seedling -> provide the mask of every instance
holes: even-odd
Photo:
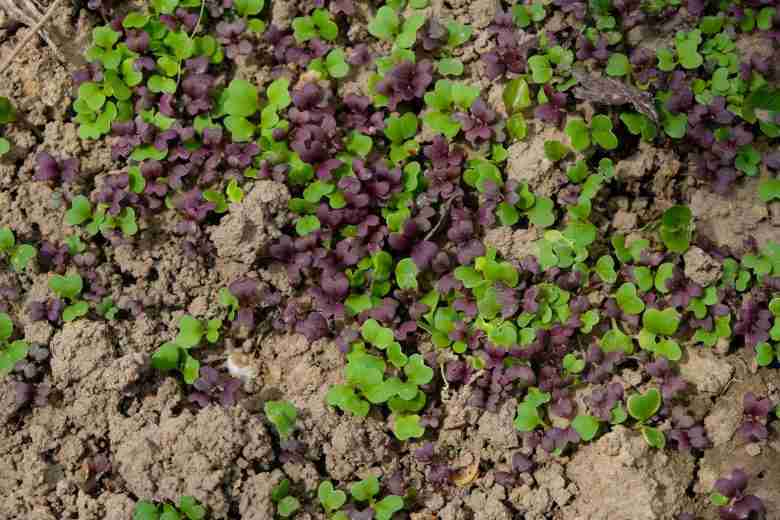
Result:
[[[288,479],[284,479],[272,490],[271,499],[277,505],[276,514],[283,518],[288,518],[295,514],[300,508],[301,505],[298,499],[289,494],[290,481]]]
[[[211,343],[218,341],[220,328],[222,324],[221,320],[213,319],[206,322],[185,314],[179,321],[179,332],[173,341],[164,343],[152,356],[152,367],[163,371],[178,370],[182,375],[186,384],[193,384],[199,376],[200,366],[199,362],[188,351],[199,346],[204,336]]]
[[[30,263],[37,255],[37,250],[32,246],[28,244],[16,244],[16,239],[13,232],[8,228],[0,228],[0,257],[7,257],[11,266],[15,272],[21,272],[27,269]]]
[[[564,132],[570,137],[572,146],[576,150],[581,152],[587,150],[590,146],[591,140],[595,142],[604,149],[611,150],[616,149],[618,144],[617,138],[612,131],[612,121],[608,116],[599,114],[592,118],[590,130],[582,119],[578,118],[569,118]]]
[[[5,313],[0,313],[0,377],[3,377],[12,371],[17,363],[25,358],[29,349],[28,343],[22,340],[9,341],[13,334],[13,323],[9,315]]]
[[[589,415],[577,415],[572,421],[571,426],[578,434],[583,442],[588,442],[594,439],[598,433],[601,423],[596,417]]]
[[[196,499],[190,496],[181,496],[178,506],[167,503],[159,505],[150,501],[142,500],[136,503],[133,513],[133,520],[202,520],[206,518],[206,509],[198,503]]]
[[[408,357],[402,352],[400,344],[395,341],[392,330],[382,326],[373,319],[368,319],[361,328],[361,334],[364,340],[381,351],[386,351],[388,357],[395,367],[402,370],[406,378],[406,382],[396,376],[385,378],[386,362],[380,357],[367,353],[362,342],[354,343],[352,352],[347,356],[348,363],[345,370],[346,384],[335,385],[330,388],[326,397],[328,404],[358,416],[366,417],[372,404],[386,403],[395,416],[395,435],[402,440],[423,435],[424,429],[419,423],[418,413],[426,404],[426,395],[418,387],[429,383],[433,378],[433,370],[426,365],[421,355],[417,354]]]
[[[282,440],[287,440],[294,430],[297,416],[297,410],[290,402],[282,401],[267,401],[264,406],[265,413],[270,422],[274,425],[279,435]]]
[[[375,16],[368,25],[368,29],[369,33],[381,40],[394,42],[394,48],[403,49],[410,49],[414,44],[417,37],[417,31],[422,27],[425,22],[425,17],[420,14],[414,14],[405,19],[402,24],[398,13],[391,7],[386,5],[379,8]]]
[[[315,9],[311,16],[296,17],[292,23],[295,38],[298,43],[303,43],[317,37],[327,41],[332,41],[336,39],[338,35],[338,25],[331,19],[330,14],[326,9]]]
[[[452,56],[452,51],[465,43],[471,38],[473,31],[471,26],[454,21],[450,21],[446,23],[447,37],[447,44],[439,50],[446,55],[436,61],[436,67],[438,72],[444,76],[459,76],[463,74],[464,68],[463,64],[461,60]]]
[[[519,431],[524,432],[529,432],[534,430],[540,426],[544,426],[546,424],[542,418],[539,409],[551,400],[551,394],[539,391],[537,388],[530,388],[524,400],[518,405],[516,417],[514,421],[515,428]]]
[[[16,119],[16,113],[15,109],[7,97],[0,96],[0,126],[14,122]],[[10,150],[10,144],[8,140],[0,136],[0,158]]]
[[[661,406],[661,394],[656,388],[652,388],[641,394],[635,394],[628,398],[628,412],[631,417],[638,421],[639,427],[648,445],[661,449],[665,448],[666,439],[664,434],[656,428],[646,425],[647,421],[657,413]]]
[[[669,251],[677,253],[684,253],[689,247],[692,236],[693,229],[692,224],[692,213],[690,209],[685,206],[678,206],[672,207],[665,211],[661,221],[660,232],[661,239]]]
[[[92,204],[87,197],[80,195],[73,198],[70,209],[66,212],[65,221],[68,225],[79,226],[86,223],[85,230],[89,236],[93,236],[100,232],[105,235],[118,228],[127,237],[135,235],[138,231],[135,210],[130,207],[123,208],[116,217],[107,212],[108,206],[104,204],[99,204],[93,208]]]
[[[68,322],[86,315],[89,309],[89,302],[79,299],[83,288],[83,281],[80,275],[76,274],[66,275],[53,275],[49,280],[49,287],[60,299],[68,301],[70,303],[63,309],[62,316],[63,321]]]
[[[387,496],[380,500],[376,499],[379,492],[379,481],[377,477],[369,477],[350,486],[350,493],[354,501],[361,503],[366,503],[374,512],[376,520],[390,520],[396,512],[401,511],[404,507],[404,501],[402,497],[394,495]]]
[[[456,82],[443,79],[437,81],[433,91],[426,92],[424,99],[428,110],[423,116],[423,122],[434,131],[442,134],[449,138],[454,138],[461,129],[460,123],[452,116],[455,111],[467,111],[479,96],[480,92],[479,88],[462,82]]]
[[[392,116],[385,120],[384,134],[391,141],[390,158],[396,165],[419,152],[419,143],[413,139],[417,135],[418,123],[418,119],[413,113],[408,112],[400,117]]]

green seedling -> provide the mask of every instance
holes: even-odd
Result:
[[[366,503],[372,509],[377,520],[390,520],[396,512],[401,511],[404,507],[404,501],[402,497],[394,495],[387,496],[380,500],[376,500],[379,490],[379,481],[377,477],[369,477],[350,486],[350,494],[355,502],[362,503]]]
[[[419,150],[419,143],[413,138],[417,135],[418,125],[418,119],[412,112],[408,112],[399,117],[393,115],[385,120],[384,134],[391,141],[390,158],[396,166],[408,158],[417,154]]]
[[[294,32],[294,37],[299,44],[318,37],[326,41],[334,41],[338,35],[338,25],[332,20],[329,12],[325,9],[315,9],[310,16],[298,17],[293,20],[292,25]]]
[[[592,141],[608,151],[617,148],[618,143],[617,138],[612,131],[613,128],[611,119],[607,116],[602,114],[592,117],[590,130],[582,119],[578,118],[569,118],[564,131],[569,136],[573,148],[581,152],[587,150],[590,146]]]
[[[463,74],[464,68],[463,64],[461,60],[452,56],[453,50],[467,42],[471,38],[473,31],[471,26],[454,21],[449,21],[446,25],[448,36],[446,45],[438,52],[445,54],[436,61],[436,70],[443,76],[459,76]]]
[[[418,14],[413,14],[402,21],[396,10],[386,5],[379,8],[375,17],[368,23],[368,30],[371,35],[381,40],[394,42],[394,48],[401,49],[410,49],[415,43],[417,36],[417,31],[422,27],[425,22],[425,16]]]
[[[28,343],[22,340],[9,341],[13,335],[13,323],[9,315],[5,313],[0,313],[0,377],[3,377],[12,371],[17,363],[25,358],[29,349]]]
[[[666,443],[666,439],[664,433],[657,429],[646,424],[660,409],[662,400],[660,391],[652,387],[643,394],[635,394],[628,398],[628,414],[637,421],[640,429],[648,445],[659,449],[663,449]]]
[[[201,505],[197,501],[194,497],[188,496],[181,496],[178,506],[166,503],[159,505],[150,501],[142,500],[136,503],[133,512],[133,520],[204,520],[206,517],[206,509]]]
[[[461,125],[453,116],[454,112],[468,110],[480,94],[480,88],[464,83],[441,79],[436,82],[433,91],[427,92],[424,96],[424,101],[428,109],[422,118],[425,125],[435,132],[442,134],[451,139],[455,137],[461,129]]]
[[[271,499],[276,505],[276,511],[277,515],[283,518],[288,518],[292,516],[300,509],[301,505],[298,499],[289,494],[290,482],[288,479],[283,479],[278,485],[273,488],[271,495]]]
[[[63,309],[62,316],[63,321],[68,322],[86,315],[89,309],[89,302],[79,299],[83,288],[83,281],[80,275],[76,274],[66,275],[53,275],[49,280],[49,288],[61,299],[70,303]]]
[[[514,422],[515,428],[521,432],[530,432],[541,426],[545,425],[539,410],[543,405],[549,402],[551,398],[551,394],[539,391],[536,387],[529,388],[527,395],[518,406],[517,413]]]
[[[73,198],[70,209],[65,213],[65,223],[74,227],[86,224],[85,229],[89,236],[94,236],[98,233],[108,234],[112,231],[118,229],[128,238],[138,233],[135,210],[130,207],[123,208],[116,217],[108,213],[106,204],[99,204],[93,208],[92,204],[87,197],[80,195]]]
[[[693,229],[692,223],[693,217],[691,210],[685,206],[678,205],[670,208],[664,212],[662,219],[659,233],[662,241],[669,251],[677,253],[684,253],[688,249],[692,237]]]
[[[186,314],[179,320],[179,332],[173,341],[164,343],[152,356],[152,366],[161,371],[179,370],[186,384],[193,384],[199,376],[200,364],[189,352],[192,348],[198,348],[204,336],[211,343],[217,342],[222,321],[214,319],[206,321],[202,321]]]
[[[287,440],[295,429],[295,422],[297,418],[297,409],[290,402],[284,401],[267,401],[264,406],[265,413],[270,422],[273,424],[282,440]]]
[[[16,239],[12,230],[8,228],[0,228],[0,257],[7,258],[13,270],[18,273],[22,272],[27,269],[31,262],[37,255],[37,250],[32,246],[28,244],[16,244]]]

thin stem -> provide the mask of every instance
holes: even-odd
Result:
[[[0,73],[1,73],[10,66],[26,45],[41,29],[53,16],[56,9],[63,0],[55,0],[49,7],[44,15],[38,23],[36,23],[15,47],[7,58],[0,65]]]

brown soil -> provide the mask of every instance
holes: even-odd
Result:
[[[756,476],[748,491],[762,496],[770,519],[780,519],[780,442],[776,431],[767,442],[745,445],[736,436],[745,391],[780,398],[780,379],[757,372],[748,355],[724,357],[691,347],[681,365],[682,376],[694,387],[691,400],[715,447],[698,456],[649,449],[636,431],[619,427],[566,458],[538,453],[546,462],[508,488],[496,482],[495,472],[508,470],[513,453],[529,453],[512,424],[517,402],[507,400],[495,414],[466,405],[471,389],[440,390],[441,427],[434,441],[436,451],[457,468],[477,467],[476,477],[462,487],[440,488],[430,485],[413,453],[420,444],[396,442],[386,419],[378,414],[363,419],[341,414],[325,404],[327,388],[342,381],[343,357],[334,343],[322,340],[311,344],[302,336],[272,334],[207,350],[208,359],[223,361],[232,352],[243,352],[257,371],[257,379],[246,383],[239,407],[194,409],[185,401],[178,381],[149,369],[150,353],[175,335],[177,319],[186,312],[202,318],[212,318],[219,289],[247,273],[286,292],[290,287],[281,265],[255,266],[288,218],[285,209],[289,194],[283,185],[262,180],[209,232],[218,257],[215,266],[181,255],[180,239],[160,224],[143,230],[133,244],[105,247],[104,253],[117,269],[102,274],[116,302],[141,300],[147,312],[136,320],[107,322],[76,321],[60,328],[27,319],[26,304],[46,297],[48,274],[34,270],[16,278],[25,298],[9,310],[29,341],[51,349],[50,373],[44,376],[54,389],[49,407],[16,410],[13,382],[0,379],[0,520],[127,520],[137,498],[177,501],[181,495],[192,495],[209,508],[213,519],[273,519],[272,487],[289,477],[298,495],[308,497],[298,518],[324,519],[314,497],[318,483],[327,478],[345,485],[370,475],[388,476],[401,469],[419,497],[412,519],[473,520],[673,520],[681,511],[692,511],[709,520],[717,516],[706,498],[715,479],[737,466]],[[68,114],[73,89],[68,71],[36,37],[0,83],[0,94],[10,98],[27,122],[5,132],[14,151],[0,160],[0,227],[11,226],[24,239],[60,241],[72,231],[61,224],[65,208],[60,195],[44,184],[30,181],[36,154],[43,151],[79,157],[84,172],[103,174],[112,169],[109,143],[79,140]],[[755,200],[756,184],[748,181],[726,200],[680,177],[685,166],[663,152],[644,146],[633,156],[620,162],[615,172],[631,199],[613,199],[613,220],[601,223],[601,232],[639,233],[682,193],[695,214],[697,230],[718,245],[741,253],[749,236],[761,243],[780,237],[780,202],[768,207]],[[561,137],[531,130],[531,138],[509,148],[509,176],[527,182],[537,194],[554,197],[566,174],[543,157],[543,140]],[[296,437],[306,448],[299,460],[282,460],[261,407],[266,400],[283,398],[299,409]],[[493,0],[432,0],[430,10],[484,29],[496,13]],[[523,258],[538,233],[498,228],[485,239],[508,258]],[[86,41],[89,19],[63,6],[56,27],[77,42]],[[686,257],[686,275],[703,283],[717,274],[708,255],[695,247]],[[489,87],[477,62],[480,37],[461,52],[475,81]],[[271,20],[286,26],[292,15],[287,2],[273,2]],[[23,28],[10,38],[0,29],[0,58],[6,54],[27,29]],[[111,467],[97,478],[90,466],[98,456],[108,457]],[[628,369],[615,378],[629,389],[636,379]],[[243,73],[257,82],[268,74],[249,65]],[[361,90],[361,78],[346,89]],[[643,198],[650,193],[655,197],[652,207]]]

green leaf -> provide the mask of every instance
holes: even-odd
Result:
[[[417,278],[418,270],[417,266],[411,258],[406,258],[399,261],[395,269],[396,281],[399,287],[404,290],[416,290],[418,286]]]
[[[765,367],[771,365],[775,357],[775,349],[769,344],[765,342],[756,345],[755,349],[756,353],[756,361],[759,366]]]
[[[625,54],[619,53],[614,53],[610,55],[606,69],[607,76],[620,77],[629,74],[631,70],[631,66],[628,58]]]
[[[64,322],[69,322],[74,320],[87,314],[89,307],[88,303],[85,301],[80,301],[75,303],[64,308],[63,311],[62,318]]]
[[[621,121],[625,124],[629,131],[634,135],[641,135],[643,140],[647,142],[653,141],[657,134],[657,128],[650,118],[649,118],[643,114],[623,112],[620,116]]]
[[[158,348],[158,349],[152,356],[152,366],[156,369],[166,371],[177,369],[181,355],[181,347],[171,342],[166,342]]]
[[[656,428],[651,427],[647,426],[642,426],[642,433],[648,445],[662,450],[666,444],[666,439],[664,433]]]
[[[390,345],[394,340],[394,336],[392,330],[382,326],[375,319],[371,318],[363,323],[361,327],[361,334],[364,340],[381,349],[383,349]]]
[[[265,0],[234,0],[233,6],[240,16],[245,17],[258,15],[263,9]]]
[[[320,483],[318,490],[318,497],[321,504],[325,509],[329,513],[340,509],[346,501],[346,495],[343,491],[335,490],[331,482],[327,480]]]
[[[549,60],[546,55],[534,55],[527,60],[528,65],[532,73],[532,80],[534,83],[543,84],[548,82],[552,79],[553,75]]]
[[[133,512],[132,520],[159,520],[160,516],[158,511],[158,507],[152,502],[142,500],[136,503]]]
[[[522,114],[516,113],[507,119],[506,127],[510,137],[514,140],[523,140],[527,135],[528,127],[525,119]]]
[[[375,16],[368,25],[368,30],[370,34],[381,40],[389,41],[393,40],[400,27],[400,21],[395,10],[388,6],[384,6],[379,8]]]
[[[20,244],[13,252],[10,258],[11,265],[14,271],[18,273],[24,271],[29,265],[30,261],[34,259],[37,255],[37,251],[33,246],[26,244]]]
[[[404,372],[408,379],[408,381],[417,386],[425,385],[431,382],[433,378],[433,370],[425,364],[424,358],[419,354],[414,354],[409,357],[407,364],[404,367]]]
[[[357,502],[366,502],[373,499],[379,492],[379,480],[375,475],[362,480],[350,486],[350,494]]]
[[[367,416],[371,405],[366,401],[357,396],[354,390],[350,387],[346,385],[334,385],[329,390],[326,396],[326,401],[328,405],[337,407],[354,415],[363,417]]]
[[[80,275],[76,274],[64,276],[60,275],[53,275],[49,280],[49,288],[56,293],[58,297],[65,299],[72,300],[79,296],[83,289],[83,281]]]
[[[1,157],[10,151],[10,143],[7,139],[0,137],[0,157]]]
[[[402,497],[395,495],[390,495],[385,497],[381,500],[373,504],[372,508],[374,511],[376,520],[391,520],[395,514],[404,508],[404,501]]]
[[[152,93],[163,93],[174,94],[176,90],[176,83],[173,79],[161,76],[162,75],[153,75],[149,78],[147,86]]]
[[[603,282],[612,284],[616,282],[617,278],[617,273],[614,268],[615,267],[615,263],[613,259],[610,255],[603,255],[596,261],[595,271]]]
[[[585,366],[585,360],[578,358],[575,354],[569,353],[564,356],[562,364],[565,371],[571,374],[579,374],[584,370]]]
[[[535,204],[528,212],[528,217],[532,224],[540,228],[545,228],[553,225],[555,221],[554,202],[549,197],[538,197]]]
[[[530,88],[527,82],[524,78],[515,78],[506,83],[503,92],[503,99],[506,110],[509,115],[530,107],[532,105]]]
[[[280,500],[277,505],[277,514],[283,518],[287,518],[291,516],[300,509],[300,502],[296,498],[291,496],[287,496]]]
[[[267,401],[264,406],[264,411],[268,419],[275,427],[281,439],[286,440],[294,430],[297,417],[297,410],[292,404],[286,401]]]
[[[643,325],[645,329],[652,333],[668,336],[672,336],[678,329],[680,322],[680,314],[673,308],[664,309],[663,311],[651,308],[646,310],[643,315]]]
[[[523,432],[529,432],[544,424],[539,414],[537,405],[531,402],[523,401],[518,406],[517,413],[514,421],[514,425],[517,430]]]
[[[339,48],[332,49],[326,57],[325,63],[330,77],[339,79],[347,76],[350,68],[346,61],[345,55],[343,50]]]
[[[190,385],[194,383],[199,378],[200,365],[198,361],[194,358],[186,351],[182,351],[183,359],[181,370],[184,382]]]
[[[463,63],[459,59],[455,58],[442,58],[436,62],[437,66],[437,70],[441,75],[446,76],[459,76],[463,74],[464,68]]]
[[[569,137],[573,148],[578,151],[585,151],[591,144],[588,128],[584,121],[580,118],[569,118],[564,131]]]
[[[616,293],[616,301],[625,314],[634,315],[641,314],[645,307],[643,300],[637,296],[637,290],[633,283],[623,283]]]
[[[7,313],[0,313],[0,342],[4,342],[10,338],[13,332],[13,323],[11,319]]]
[[[266,91],[266,94],[269,100],[269,104],[280,110],[289,106],[292,101],[289,92],[289,79],[283,77],[275,80],[271,83]]]
[[[596,417],[589,415],[579,415],[572,420],[571,426],[579,435],[584,442],[588,442],[595,438],[600,426],[600,422]]]
[[[608,116],[600,114],[593,117],[591,123],[591,129],[593,140],[603,148],[606,150],[612,150],[618,147],[617,137],[612,131],[613,127],[611,119]]]
[[[425,429],[420,424],[420,416],[415,414],[396,416],[395,418],[393,431],[397,439],[403,441],[413,438],[419,438],[424,435]]]
[[[16,121],[16,111],[9,99],[3,96],[0,96],[0,125],[7,124]]]
[[[767,203],[775,199],[780,200],[780,178],[776,178],[774,179],[767,179],[762,181],[759,185],[758,191],[759,197],[763,202]]]
[[[321,225],[319,220],[316,216],[312,215],[309,215],[298,218],[296,221],[295,227],[297,232],[299,236],[305,236],[311,233],[320,229]]]
[[[206,516],[206,509],[198,503],[194,497],[185,495],[180,498],[179,507],[180,511],[185,514],[188,520],[203,520]]]
[[[641,423],[645,422],[658,412],[661,406],[661,394],[657,389],[652,388],[641,394],[635,394],[628,398],[628,411],[631,416]]]
[[[457,47],[467,42],[471,37],[473,30],[471,26],[465,24],[461,24],[456,21],[449,21],[447,24],[448,37],[447,46],[451,48]]]
[[[87,197],[80,195],[73,198],[71,202],[71,208],[66,212],[65,219],[66,223],[70,225],[75,226],[82,224],[87,220],[92,217],[92,206]]]
[[[544,144],[544,152],[546,158],[553,162],[557,162],[564,158],[569,152],[569,149],[559,141],[555,140],[547,140]]]
[[[183,315],[179,322],[179,332],[174,341],[176,344],[185,349],[193,348],[199,344],[202,338],[205,333],[205,329],[201,321],[189,315]]]
[[[228,86],[224,93],[225,96],[223,108],[226,114],[234,116],[245,117],[249,117],[255,114],[258,109],[258,92],[256,87],[247,81],[242,79],[233,79]]]

